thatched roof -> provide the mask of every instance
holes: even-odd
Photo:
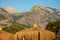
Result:
[[[17,32],[14,37],[16,39],[14,40],[19,40],[17,39],[21,40],[25,39],[28,40],[50,40],[55,39],[55,34],[54,33],[47,30],[40,29],[37,25],[38,24],[34,24],[33,27],[28,29]]]
[[[11,34],[7,32],[3,31],[0,27],[0,40],[14,40],[14,39],[13,36],[14,38],[13,34]]]

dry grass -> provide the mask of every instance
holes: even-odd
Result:
[[[14,35],[4,31],[0,30],[0,40],[14,40],[13,36],[14,38]]]
[[[16,40],[20,39],[18,40],[51,40],[55,39],[55,34],[54,33],[47,30],[40,29],[39,27],[34,27],[32,28],[20,31],[15,34],[14,39]]]

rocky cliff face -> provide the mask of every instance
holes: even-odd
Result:
[[[60,20],[60,10],[57,9],[51,8],[50,7],[42,7],[42,6],[37,5],[33,7],[29,12],[22,12],[22,13],[18,13],[19,12],[13,11],[14,9],[12,10],[12,9],[10,9],[11,11],[8,10],[6,10],[6,8],[4,10],[1,11],[1,9],[0,9],[0,14],[2,14],[3,15],[4,14],[5,16],[2,16],[2,18],[0,18],[1,21],[2,22],[2,20],[5,20],[5,19],[7,20],[8,18],[10,21],[12,21],[11,24],[12,22],[16,22],[21,24],[24,24],[28,26],[32,26],[34,23],[37,23],[38,25],[44,29],[48,23],[48,22],[52,22],[52,21]],[[7,19],[5,17],[7,17]],[[12,11],[13,11],[13,14]],[[6,22],[6,21],[3,21]],[[6,16],[6,15],[8,15]],[[9,8],[8,8],[9,9]],[[4,10],[5,10],[5,11]],[[14,12],[15,12],[15,13]],[[9,18],[10,18],[10,19]],[[13,20],[13,21],[12,20]],[[8,22],[9,23],[9,22]],[[3,24],[3,23],[2,23]]]

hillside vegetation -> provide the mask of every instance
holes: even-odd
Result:
[[[46,29],[56,33],[56,36],[57,40],[60,38],[60,20],[54,22],[50,22],[47,26]]]
[[[4,31],[15,34],[17,32],[24,29],[25,27],[25,25],[17,23],[14,23],[8,26],[3,28]]]

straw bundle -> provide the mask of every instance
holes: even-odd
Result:
[[[14,39],[13,36],[14,38],[13,34],[11,34],[2,30],[0,30],[0,40],[14,40]]]
[[[17,32],[14,37],[15,40],[51,40],[55,39],[55,34],[52,32],[46,30],[40,29],[35,23],[33,27],[33,28],[28,29]]]

